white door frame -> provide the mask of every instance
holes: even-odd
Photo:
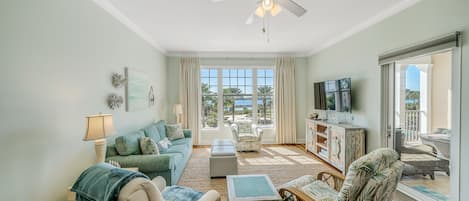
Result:
[[[460,201],[460,149],[461,143],[460,139],[461,123],[461,64],[462,56],[461,45],[462,43],[460,39],[457,47],[449,49],[452,53],[452,91],[451,116],[452,120],[451,137],[451,152],[450,169],[451,191],[449,196],[451,201]],[[387,147],[393,145],[394,121],[394,117],[393,117],[395,109],[394,100],[394,89],[395,63],[380,66],[381,74],[381,130],[382,146]],[[427,201],[434,201],[434,200],[400,183],[397,190],[414,199]]]

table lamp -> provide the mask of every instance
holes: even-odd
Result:
[[[175,113],[177,118],[177,122],[178,124],[181,123],[181,116],[183,113],[183,109],[181,104],[174,104],[173,109],[173,113]]]
[[[114,134],[114,131],[112,119],[112,114],[99,114],[97,115],[87,116],[87,130],[85,134],[84,141],[88,141],[95,140],[96,163],[100,163],[104,162],[105,158],[106,148],[106,137],[110,136],[110,135]]]

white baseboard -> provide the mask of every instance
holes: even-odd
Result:
[[[304,144],[305,143],[305,139],[303,137],[302,139],[298,139],[296,140],[297,144]]]

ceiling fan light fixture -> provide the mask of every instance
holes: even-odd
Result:
[[[260,6],[256,9],[255,14],[255,15],[261,18],[263,18],[265,15],[265,11],[263,7],[261,6]]]
[[[273,0],[262,0],[262,6],[264,10],[269,11],[273,9],[274,8],[274,4]]]
[[[279,5],[277,4],[276,3],[270,12],[272,16],[276,16],[282,11],[282,7]]]

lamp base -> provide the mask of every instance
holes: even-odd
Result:
[[[96,159],[96,163],[103,163],[105,161],[106,147],[106,139],[98,139],[100,140],[95,140],[95,145]]]
[[[178,124],[182,124],[182,123],[181,119],[182,121],[181,116],[180,114],[176,114],[176,119],[177,117],[176,123]]]

